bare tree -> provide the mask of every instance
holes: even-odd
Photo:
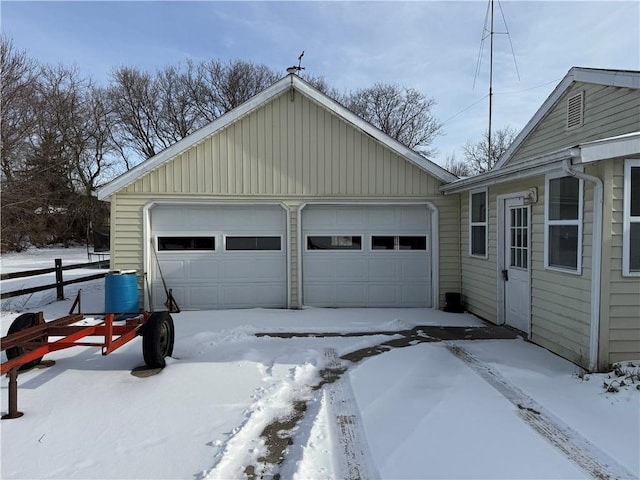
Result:
[[[465,158],[470,167],[471,171],[476,174],[482,173],[491,170],[500,158],[506,152],[518,133],[511,126],[507,126],[492,133],[491,142],[491,154],[489,157],[489,135],[487,130],[483,135],[483,139],[477,142],[468,141],[463,148]]]
[[[470,166],[467,162],[460,160],[456,159],[455,153],[451,153],[446,157],[443,167],[451,173],[459,177],[467,177],[472,175],[472,172]]]
[[[30,59],[24,51],[16,51],[10,38],[3,35],[0,39],[0,155],[3,180],[11,183],[15,171],[20,168],[24,157],[24,152],[28,145],[28,140],[36,125],[35,110],[32,103],[36,87],[37,73],[37,66],[34,61]]]
[[[237,107],[275,82],[280,77],[276,71],[264,65],[239,60],[223,63],[218,60],[210,60],[196,65],[189,63],[188,77],[190,93],[198,111],[207,122],[211,122],[225,113]]]
[[[346,95],[341,99],[343,104],[355,113],[387,134],[410,148],[418,150],[427,155],[434,155],[436,150],[428,148],[435,137],[441,133],[441,127],[432,112],[435,100],[426,97],[415,89],[386,84],[376,84],[371,87],[355,91]]]
[[[172,139],[166,138],[160,126],[161,111],[160,94],[156,83],[151,75],[136,68],[128,67],[120,67],[112,72],[109,90],[112,108],[118,120],[119,128],[116,135],[120,142],[123,150],[128,147],[136,153],[143,159],[150,158],[160,151],[166,148],[172,143]],[[127,170],[133,165],[127,164]],[[127,156],[123,156],[127,162]]]

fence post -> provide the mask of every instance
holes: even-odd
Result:
[[[63,274],[62,273],[62,259],[55,259],[55,268],[56,284],[57,300],[59,301],[64,300]]]

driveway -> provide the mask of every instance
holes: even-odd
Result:
[[[141,379],[130,374],[142,361],[139,340],[104,358],[92,348],[53,353],[54,367],[33,370],[20,375],[19,406],[26,416],[2,423],[2,478],[585,478],[637,478],[639,390],[623,389],[615,395],[603,392],[603,376],[582,377],[577,367],[517,337],[513,332],[487,324],[468,314],[450,314],[426,309],[355,309],[257,310],[186,312],[174,316],[177,335],[174,356],[160,374]],[[2,409],[6,411],[7,380],[2,378]],[[53,315],[65,306],[52,304],[49,308]],[[11,317],[2,316],[3,331]]]

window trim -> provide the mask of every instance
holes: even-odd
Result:
[[[631,246],[630,237],[631,223],[640,223],[640,216],[631,216],[631,172],[632,168],[640,168],[640,159],[626,159],[624,162],[624,192],[623,215],[623,241],[622,264],[622,275],[625,277],[640,277],[640,271],[630,271],[630,252]]]
[[[222,246],[222,250],[226,253],[235,254],[239,253],[254,252],[282,252],[284,243],[283,240],[283,235],[273,234],[251,234],[243,233],[241,234],[224,234],[221,242]],[[280,248],[276,250],[272,249],[265,250],[263,249],[250,249],[246,250],[236,249],[227,249],[227,237],[239,237],[248,238],[267,237],[280,238]]]
[[[549,208],[550,204],[549,199],[549,181],[555,179],[569,177],[574,178],[562,171],[559,172],[549,173],[545,176],[545,202],[544,225],[544,269],[546,270],[575,275],[582,275],[583,231],[584,190],[584,181],[581,179],[576,179],[579,181],[578,204],[578,218],[574,220],[549,220]],[[549,226],[578,226],[577,239],[577,264],[575,269],[572,268],[555,266],[549,264]]]
[[[468,236],[468,254],[470,257],[482,259],[488,259],[489,221],[489,204],[488,187],[471,190],[469,191],[468,212],[468,230],[469,228]],[[473,194],[484,193],[485,197],[485,222],[472,222],[473,217],[472,200]],[[473,227],[479,227],[484,225],[485,229],[485,251],[483,255],[473,253]]]

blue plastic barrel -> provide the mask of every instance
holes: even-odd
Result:
[[[109,273],[105,278],[105,313],[135,313],[139,312],[139,307],[137,281],[136,271],[115,271]]]

